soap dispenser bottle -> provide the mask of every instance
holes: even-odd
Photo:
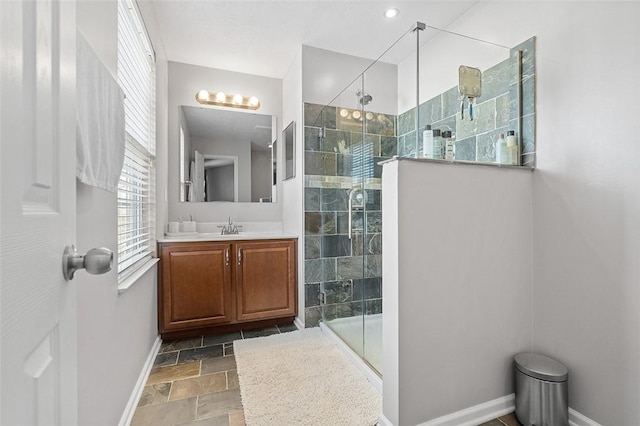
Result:
[[[444,145],[443,139],[441,136],[441,131],[438,129],[434,129],[433,132],[433,158],[436,159],[443,159],[444,149],[443,151]]]
[[[499,137],[495,145],[495,162],[499,164],[507,164],[507,145],[504,133],[500,133]]]
[[[433,134],[433,130],[431,129],[431,125],[426,125],[425,129],[423,132],[423,157],[428,158],[433,158],[433,141],[434,137]]]
[[[507,132],[506,146],[507,152],[507,164],[514,165],[520,165],[520,157],[519,148],[517,140],[515,136],[515,131],[511,130]]]

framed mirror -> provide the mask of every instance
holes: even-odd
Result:
[[[284,180],[290,179],[295,176],[295,123],[293,120],[285,129],[283,132],[283,140],[285,152],[285,173]]]
[[[179,106],[179,150],[180,202],[275,202],[275,182],[273,177],[277,164],[275,152],[276,132],[276,116],[237,111],[229,111],[211,108],[187,106]]]

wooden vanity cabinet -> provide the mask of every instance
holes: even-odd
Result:
[[[260,241],[242,242],[234,244],[237,258],[235,275],[236,293],[236,317],[238,321],[259,320],[284,316],[295,316],[296,312],[295,288],[296,284],[295,241],[291,240],[264,242]]]
[[[160,283],[158,296],[159,302],[160,332],[196,328],[231,322],[234,318],[232,298],[231,247],[229,243],[208,242],[204,243],[196,242],[192,243],[160,243]]]
[[[274,320],[281,318],[293,319],[296,314],[296,239],[275,240],[225,241],[159,242],[160,267],[158,301],[159,329],[163,337],[185,335],[190,331],[212,331],[224,328],[224,331],[241,328],[251,322]]]

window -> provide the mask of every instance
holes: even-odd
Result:
[[[364,140],[353,145],[352,150],[352,168],[353,184],[362,184],[367,183],[367,180],[374,177],[374,166],[373,143],[368,140]]]
[[[134,0],[118,0],[118,61],[117,65],[118,81],[125,94],[125,128],[126,132],[125,157],[118,188],[118,277],[121,282],[151,257],[155,243],[155,171],[154,166],[155,144],[155,57],[142,20]]]

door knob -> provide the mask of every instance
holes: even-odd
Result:
[[[65,247],[63,255],[63,263],[62,265],[64,278],[68,281],[73,279],[75,271],[79,269],[85,269],[88,273],[96,275],[105,273],[111,270],[113,259],[113,252],[107,248],[94,248],[90,250],[84,255],[79,255],[73,245]]]

